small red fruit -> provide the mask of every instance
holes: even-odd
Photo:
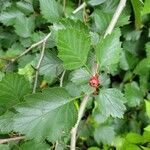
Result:
[[[94,75],[90,78],[89,82],[90,86],[96,88],[98,88],[100,84],[99,77],[98,75]]]

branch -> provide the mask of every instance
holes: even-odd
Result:
[[[73,14],[75,14],[79,11],[85,7],[86,7],[86,3],[84,1],[78,8],[73,11]]]
[[[82,5],[81,4],[81,0],[78,1],[78,6]]]
[[[15,62],[16,60],[25,55],[29,52],[34,48],[38,46],[44,42],[47,41],[51,34],[51,31],[45,38],[38,42],[33,44],[27,49],[21,53],[21,54],[16,57],[12,59],[7,60],[10,61],[6,66],[4,70],[8,70],[7,69],[10,65],[11,64]],[[6,58],[0,58],[0,59],[4,59],[3,60]]]
[[[71,133],[71,148],[69,149],[74,150],[75,150],[76,144],[76,140],[77,132],[79,125],[80,122],[83,116],[86,106],[87,103],[90,95],[85,95],[85,96],[82,102],[81,103],[78,113],[78,118],[76,123],[74,127],[72,128]]]
[[[33,44],[26,50],[14,59],[13,61],[15,61],[26,54],[34,48],[47,41],[51,34],[51,31],[45,38],[38,42]]]
[[[21,137],[16,137],[5,139],[0,139],[0,144],[6,143],[12,141],[22,140],[25,139],[25,136],[19,136]]]
[[[63,11],[65,15],[66,4],[66,0],[63,0]]]
[[[113,30],[118,20],[120,15],[124,8],[126,4],[126,0],[120,0],[120,1],[114,14],[111,21],[108,26],[105,33],[104,38],[105,38],[109,33],[110,35]]]
[[[36,91],[38,79],[39,71],[42,61],[44,57],[45,47],[46,43],[46,39],[44,42],[43,40],[43,45],[41,53],[40,58],[36,67],[36,71],[34,83],[33,89],[33,93],[37,92]]]
[[[60,79],[60,87],[64,86],[63,85],[63,81],[66,71],[67,70],[64,70]]]

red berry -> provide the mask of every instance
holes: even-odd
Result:
[[[97,75],[95,75],[91,77],[89,81],[90,86],[97,88],[98,88],[100,83],[99,78],[99,76]]]

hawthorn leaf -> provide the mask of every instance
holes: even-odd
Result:
[[[70,28],[71,29],[76,28],[74,29],[79,30],[87,34],[89,33],[88,27],[82,22],[79,20],[73,20],[68,18],[66,19],[62,19],[60,22],[62,26],[63,24],[64,29],[66,29]]]
[[[92,16],[94,20],[94,24],[93,24],[95,28],[93,29],[102,34],[103,34],[104,30],[105,31],[109,24],[113,16],[114,12],[116,8],[117,1],[107,0],[106,3],[105,3],[101,5],[103,6],[94,8],[94,13],[93,11]],[[124,9],[124,10],[120,16],[116,25],[116,27],[119,27],[125,25],[129,23],[130,13],[129,14],[129,9]]]
[[[141,146],[142,149],[145,150],[150,150],[150,148]]]
[[[80,86],[77,85],[72,82],[70,82],[66,84],[65,87],[65,88],[72,97],[79,97],[80,96],[82,91]]]
[[[0,22],[1,22],[5,25],[10,26],[8,25],[13,25],[15,22],[15,18],[20,17],[18,16],[23,17],[23,13],[15,9],[11,10],[5,11],[0,14]]]
[[[41,13],[45,19],[49,22],[54,23],[52,22],[57,22],[58,21],[60,17],[60,13],[58,3],[54,0],[39,0],[40,4]]]
[[[93,6],[99,5],[105,2],[107,0],[92,0],[88,1],[88,5],[89,4]]]
[[[34,17],[30,17],[20,16],[22,17],[17,17],[15,21],[15,26],[14,24],[16,34],[17,34],[21,37],[25,38],[30,37],[33,31],[34,31],[35,26],[35,22],[34,19],[35,21]]]
[[[26,135],[27,137],[36,139],[37,141],[43,140],[47,138],[51,141],[55,141],[61,138],[61,136],[66,135],[74,124],[76,120],[77,116],[77,113],[73,100],[64,88],[54,87],[56,88],[52,88],[46,89],[41,93],[32,94],[25,97],[26,102],[23,103],[15,107],[16,111],[19,113],[15,115],[14,122],[14,131],[19,132]]]
[[[94,23],[96,28],[96,32],[97,31],[100,33],[102,33],[107,27],[111,19],[112,15],[107,13],[106,13],[99,9],[95,9],[93,14],[92,15],[94,19]]]
[[[8,144],[0,144],[0,150],[10,150],[10,148]]]
[[[49,150],[50,149],[48,144],[40,142],[34,141],[36,140],[30,140],[32,141],[28,141],[22,144],[19,148],[22,150],[34,150],[32,149],[37,150]]]
[[[131,82],[133,83],[129,83],[125,85],[125,98],[126,96],[128,106],[132,107],[139,106],[141,101],[143,100],[143,96],[141,91],[136,82]]]
[[[6,134],[11,132],[12,130],[13,132],[13,127],[14,123],[13,118],[14,120],[14,113],[10,111],[6,111],[8,112],[4,112],[6,113],[0,116],[0,129],[1,133]]]
[[[9,74],[5,75],[0,83],[0,103],[4,105],[9,108],[10,107],[15,104],[16,104],[21,101],[22,101],[23,97],[26,95],[30,93],[30,86],[28,81],[26,81],[26,79],[22,76],[18,75],[14,73],[15,74]]]
[[[148,125],[148,126],[144,128],[144,130],[150,132],[150,125]]]
[[[148,70],[150,70],[150,59],[149,58],[145,58],[141,60],[137,65],[134,70],[134,73],[139,75],[142,76],[146,76],[144,75],[148,74]]]
[[[141,0],[131,0],[132,5],[134,13],[135,19],[135,25],[137,29],[141,28],[142,24],[141,15],[141,11],[143,7],[143,4]]]
[[[98,99],[96,99],[102,113],[103,114],[107,116],[111,116],[110,115],[113,117],[123,118],[124,110],[125,112],[126,108],[124,104],[126,101],[126,100],[123,94],[117,89],[113,88],[108,88],[110,89],[101,89],[100,93],[97,98]]]
[[[96,50],[96,55],[98,62],[99,60],[100,68],[102,69],[107,68],[107,67],[118,63],[120,58],[121,48],[121,43],[119,37],[120,39],[120,32],[119,30],[115,30],[113,33],[107,36],[106,37],[105,39],[101,39],[98,44]]]
[[[63,61],[64,65],[65,68],[69,70],[75,69],[79,68],[83,66],[86,66],[86,64],[88,53],[90,49],[90,39],[89,35],[86,34],[81,31],[74,29],[63,29],[58,31],[58,36],[57,45],[59,52],[58,57]]]
[[[146,112],[149,118],[150,118],[150,102],[146,100],[145,99]]]
[[[126,41],[135,41],[139,39],[141,35],[142,31],[140,30],[136,30],[131,26],[124,26],[122,29],[123,34],[122,32],[124,39],[125,37]]]
[[[44,78],[47,82],[52,83],[54,80],[55,79],[61,74],[63,70],[63,66],[61,61],[60,59],[56,57],[56,55],[51,52],[52,53],[48,53],[48,51],[45,55],[40,67],[39,73],[40,75],[44,75]],[[38,58],[37,60],[39,60],[39,55]]]
[[[34,10],[32,4],[28,2],[20,1],[16,3],[16,5],[20,10],[21,11],[26,14],[28,15],[29,14],[34,12]]]
[[[115,136],[115,132],[113,127],[105,125],[100,125],[99,127],[95,129],[94,133],[94,137],[97,142],[98,143],[103,142],[101,143],[107,144],[111,144]]]
[[[143,141],[143,137],[139,134],[132,132],[131,132],[127,134],[126,139],[128,142],[135,144],[142,143]]]
[[[140,147],[134,144],[128,143],[130,142],[125,142],[125,143],[122,148],[122,150],[141,150],[141,148],[138,148]]]
[[[146,45],[146,51],[147,57],[149,57],[150,59],[150,42],[147,42]]]
[[[120,60],[120,64],[119,64],[121,69],[126,70],[133,69],[137,64],[139,60],[138,59],[138,58],[129,52],[125,50],[122,50],[121,53]]]
[[[97,147],[91,147],[86,150],[101,150]]]
[[[144,6],[141,13],[142,15],[149,14],[150,12],[150,1],[149,0],[145,0],[144,5]]]
[[[88,83],[89,79],[90,79],[90,75],[84,68],[80,68],[80,69],[75,70],[71,73],[70,78],[71,76],[71,81],[77,85],[79,85],[83,84]]]

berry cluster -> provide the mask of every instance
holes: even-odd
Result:
[[[96,88],[97,89],[98,88],[100,84],[99,77],[98,75],[94,75],[90,78],[89,82],[90,86]]]

